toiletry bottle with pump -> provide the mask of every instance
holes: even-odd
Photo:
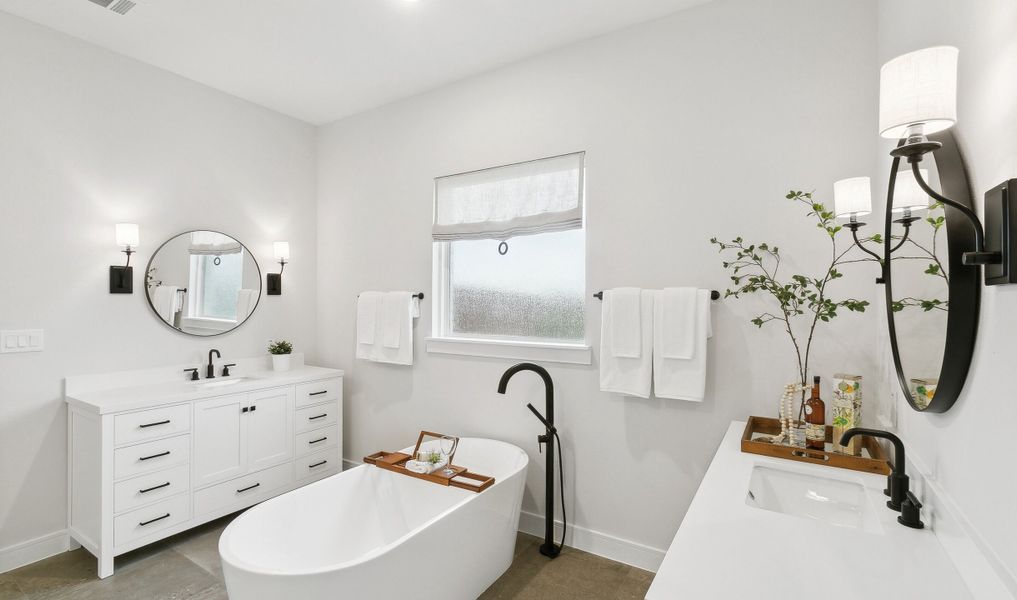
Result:
[[[810,449],[825,450],[825,404],[820,397],[820,376],[815,376],[811,397],[805,404],[806,438],[806,447]]]

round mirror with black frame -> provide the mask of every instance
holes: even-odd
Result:
[[[889,258],[884,273],[889,337],[898,380],[912,407],[919,411],[939,413],[947,411],[958,398],[965,383],[972,359],[978,324],[982,281],[980,267],[962,264],[963,253],[976,250],[975,232],[970,221],[959,209],[936,201],[921,190],[906,158],[897,157],[893,161],[888,188],[884,238],[885,256]],[[973,207],[971,188],[959,149],[951,131],[930,135],[931,140],[942,143],[942,147],[920,163],[921,174],[934,188],[937,178],[942,195],[969,208]]]
[[[164,242],[151,257],[146,270],[146,295],[150,306],[160,321],[179,332],[196,336],[213,336],[225,334],[242,325],[255,311],[262,293],[261,272],[257,262],[247,247],[234,238],[221,232],[206,230],[195,230],[182,233]]]

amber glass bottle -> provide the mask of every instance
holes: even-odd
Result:
[[[825,450],[825,404],[820,397],[820,376],[815,376],[811,397],[805,404],[806,438],[806,447],[811,449]]]

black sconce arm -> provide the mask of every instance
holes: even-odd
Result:
[[[943,196],[930,187],[921,175],[918,162],[911,162],[913,175],[920,187],[930,196],[939,202],[958,210],[971,222],[975,233],[975,252],[965,252],[962,259],[964,265],[973,265],[998,264],[1002,262],[1002,254],[998,252],[987,252],[985,248],[983,227],[976,213],[970,208]]]
[[[883,259],[880,255],[864,246],[858,238],[857,233],[858,228],[864,224],[852,222],[847,225],[851,230],[855,245],[863,251],[871,256],[879,262],[882,263]]]

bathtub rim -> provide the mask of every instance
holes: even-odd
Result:
[[[310,569],[290,570],[278,570],[253,565],[237,557],[235,553],[224,549],[225,541],[234,527],[249,515],[253,513],[263,506],[280,501],[290,493],[312,489],[346,473],[363,468],[375,467],[373,465],[363,464],[311,483],[288,493],[267,500],[248,509],[232,521],[221,534],[217,546],[222,563],[245,572],[259,575],[282,576],[308,576],[325,574],[356,566],[385,555],[419,534],[435,523],[486,493],[520,476],[524,477],[530,460],[526,452],[514,444],[490,438],[463,437],[460,442],[472,440],[493,443],[509,447],[517,452],[524,459],[519,467],[504,478],[498,478],[490,488],[479,493],[461,490],[469,495],[400,537],[387,544],[367,552],[357,558]],[[407,477],[388,471],[392,477]],[[411,452],[414,447],[408,447],[403,452]],[[525,479],[521,484],[525,486]]]

